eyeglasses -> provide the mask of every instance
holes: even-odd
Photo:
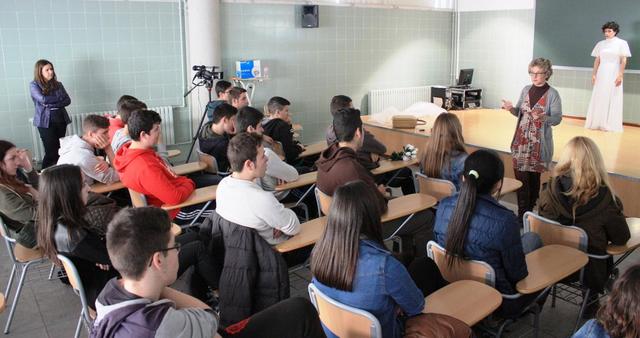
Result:
[[[546,73],[538,73],[531,72],[527,73],[532,77],[540,75],[546,75]]]
[[[176,242],[174,246],[172,247],[165,248],[156,250],[155,252],[165,252],[176,249],[176,252],[179,252],[181,248],[181,244]],[[153,259],[153,257],[152,256],[150,260],[148,266],[151,267]]]

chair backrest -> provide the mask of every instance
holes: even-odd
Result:
[[[437,243],[433,241],[429,241],[427,245],[427,252],[429,257],[435,262],[444,278],[446,280],[451,283],[461,280],[473,280],[495,287],[495,271],[488,263],[476,260],[460,260],[451,267],[447,264],[447,253],[445,249]]]
[[[128,189],[133,207],[143,207],[148,206],[148,204],[145,196],[142,194],[133,190],[134,189]]]
[[[563,225],[557,222],[543,217],[532,212],[526,212],[523,217],[524,232],[533,232],[539,235],[544,245],[556,244],[571,247],[586,252],[587,249],[588,237],[584,230],[576,226],[569,226]]]
[[[450,181],[443,179],[432,178],[425,175],[421,173],[416,173],[415,175],[418,187],[418,191],[421,193],[430,195],[434,197],[439,201],[454,194],[456,191],[454,184]]]
[[[366,311],[349,306],[332,299],[323,293],[313,284],[309,284],[308,289],[310,299],[318,312],[321,322],[333,333],[339,337],[362,338],[382,338],[381,326],[377,318],[370,313]]]
[[[4,239],[10,259],[15,263],[22,262],[22,263],[34,260],[42,259],[43,255],[42,250],[36,248],[32,249],[25,247],[17,242],[14,238],[13,239],[1,217],[0,219],[0,236]]]
[[[326,194],[321,191],[316,187],[317,188],[314,188],[315,195],[318,207],[318,209],[322,214],[320,215],[328,215],[330,208],[331,203],[332,201],[332,197]]]
[[[70,284],[76,294],[80,297],[81,301],[82,309],[82,313],[83,318],[88,325],[93,322],[91,316],[90,318],[89,306],[88,302],[82,281],[78,272],[73,262],[67,257],[61,254],[58,254],[57,257],[62,264],[65,271]]]
[[[212,155],[205,153],[198,149],[197,151],[199,160],[207,165],[205,169],[204,170],[209,173],[213,174],[217,174],[218,172],[218,167],[216,159]]]

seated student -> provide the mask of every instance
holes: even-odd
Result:
[[[236,120],[237,131],[251,133],[256,133],[262,136],[265,156],[267,159],[267,166],[265,176],[258,179],[258,183],[264,190],[273,192],[277,199],[281,200],[287,196],[289,191],[284,191],[276,192],[275,189],[279,182],[289,182],[297,180],[299,175],[295,168],[285,162],[272,150],[273,144],[273,140],[267,136],[263,135],[263,128],[261,122],[264,117],[263,113],[252,107],[248,106],[239,110]]]
[[[385,145],[378,141],[373,134],[365,130],[363,144],[361,148],[357,152],[358,159],[363,166],[367,169],[370,170],[378,167],[377,158],[378,157],[385,154],[387,150]],[[343,95],[337,95],[332,98],[330,106],[332,117],[339,109],[349,108],[353,108],[352,100],[350,97]],[[328,125],[325,135],[327,144],[328,146],[337,141],[333,127],[333,125]]]
[[[605,302],[597,313],[597,317],[586,322],[572,337],[577,338],[625,338],[640,337],[640,296],[637,291],[640,290],[640,264],[635,264],[628,268],[616,281],[612,289]]]
[[[278,201],[272,193],[264,190],[254,181],[265,176],[267,168],[267,159],[260,134],[242,132],[233,137],[229,143],[228,154],[232,172],[230,176],[225,177],[218,185],[216,193],[216,211],[222,218],[239,225],[256,229],[259,235],[272,245],[279,244],[300,231],[300,224],[296,214]]]
[[[212,121],[213,117],[213,112],[220,104],[228,102],[228,95],[233,85],[229,82],[224,80],[220,80],[216,82],[215,88],[215,92],[217,97],[217,100],[212,101],[207,105],[206,112],[207,117],[208,121]]]
[[[497,201],[492,195],[501,188],[504,172],[504,164],[495,152],[487,150],[479,150],[469,155],[465,162],[460,192],[441,201],[438,206],[434,231],[437,242],[447,250],[449,259],[447,263],[454,265],[458,259],[463,258],[484,261],[495,269],[496,289],[504,294],[517,294],[515,284],[528,275],[525,254],[541,246],[541,240],[537,234],[530,233],[520,236],[520,227],[515,214]],[[531,294],[513,300],[504,299],[498,313],[502,316],[509,318],[517,317],[523,308],[531,303],[538,294]]]
[[[84,174],[84,179],[86,183],[90,185],[97,181],[106,184],[110,184],[120,180],[117,171],[108,163],[113,164],[114,158],[114,153],[109,142],[108,135],[109,122],[106,117],[97,115],[89,115],[84,118],[82,126],[83,130],[82,136],[74,135],[68,136],[60,139],[60,143],[59,158],[57,164],[73,164],[79,166]],[[101,156],[96,156],[96,150],[101,150],[105,152],[108,159],[109,163],[105,161]]]
[[[312,252],[311,263],[312,283],[322,292],[338,302],[367,311],[374,315],[380,323],[383,337],[402,337],[406,319],[420,315],[425,307],[425,297],[446,284],[434,262],[427,258],[423,261],[423,267],[412,271],[422,276],[414,278],[400,262],[393,257],[383,243],[381,216],[373,189],[370,185],[360,181],[352,181],[336,189],[328,218],[327,225],[320,239],[316,244]],[[325,327],[325,332],[329,338],[336,336]],[[415,280],[423,281],[424,285],[416,286]],[[471,330],[466,326],[467,338]]]
[[[589,138],[579,136],[571,139],[566,145],[554,170],[553,175],[543,187],[538,205],[539,215],[566,225],[575,225],[585,230],[589,238],[588,252],[597,255],[604,255],[609,242],[619,246],[625,244],[630,237],[630,232],[623,211],[622,203],[615,195],[609,184],[608,175],[600,152],[596,144]],[[607,260],[599,259],[590,259],[585,269],[585,283],[591,290],[593,299],[598,298],[598,293],[602,292],[612,268],[612,258]],[[587,309],[587,315],[593,315],[597,307],[597,302],[593,302],[594,306]]]
[[[461,124],[457,116],[451,113],[442,113],[436,119],[432,128],[431,135],[428,139],[424,151],[424,155],[420,164],[420,168],[421,172],[429,177],[443,179],[451,181],[458,191],[460,188],[460,181],[465,161],[468,155],[465,150]]]
[[[267,104],[267,108],[270,119],[263,122],[264,133],[273,139],[273,140],[281,143],[285,157],[286,162],[290,164],[295,164],[298,160],[298,155],[304,151],[304,147],[298,142],[294,140],[293,135],[291,118],[289,114],[289,110],[290,102],[284,98],[276,96],[271,98]]]
[[[123,127],[119,129],[115,132],[111,138],[111,146],[114,153],[116,153],[121,147],[123,145],[131,141],[128,130],[127,126],[128,120],[130,116],[133,111],[138,110],[147,109],[147,105],[141,101],[133,100],[127,100],[120,105],[119,110],[119,114],[120,120],[123,124]]]
[[[227,103],[228,103],[237,109],[239,109],[249,105],[249,101],[246,89],[239,87],[233,87],[228,91],[227,98]]]
[[[166,211],[151,207],[126,209],[119,213],[109,225],[107,236],[107,248],[113,265],[121,275],[123,279],[111,279],[100,294],[96,302],[97,316],[90,336],[97,338],[128,336],[171,337],[220,337],[219,333],[225,336],[241,337],[324,337],[316,311],[309,301],[302,298],[293,298],[283,301],[223,330],[219,327],[218,316],[209,306],[195,298],[169,287],[176,279],[179,266],[177,254],[181,249],[170,230],[172,225]]]
[[[28,152],[24,149],[19,149],[12,143],[4,140],[0,140],[0,216],[7,227],[12,237],[21,245],[28,248],[32,248],[36,246],[36,228],[35,224],[37,205],[39,194],[37,189],[38,185],[38,174],[31,163]]]
[[[221,103],[214,111],[212,120],[204,124],[199,135],[199,146],[201,151],[215,157],[219,172],[227,172],[229,169],[229,162],[227,158],[227,147],[230,139],[236,132],[235,123],[236,125],[236,115],[239,110],[227,103]]]
[[[149,205],[160,207],[164,204],[180,204],[189,197],[195,188],[194,182],[186,177],[176,175],[164,160],[153,150],[160,137],[161,117],[157,112],[149,110],[139,110],[132,113],[128,121],[128,129],[132,142],[123,145],[117,153],[113,163],[119,174],[123,184],[128,188],[145,195]],[[179,211],[177,209],[169,212],[172,218],[176,217]]]
[[[111,142],[113,136],[117,130],[123,128],[125,124],[122,120],[120,115],[121,107],[125,102],[130,101],[138,101],[138,99],[130,95],[122,95],[118,100],[116,105],[117,111],[116,116],[106,115],[109,120],[109,141]]]
[[[333,126],[338,142],[334,143],[321,153],[320,157],[316,164],[318,169],[317,180],[317,189],[331,197],[338,187],[350,181],[361,180],[371,186],[375,192],[375,200],[382,214],[387,211],[386,188],[382,185],[376,185],[372,174],[360,164],[357,158],[356,151],[362,147],[364,129],[360,115],[360,111],[352,108],[338,110],[334,115]],[[434,237],[430,226],[431,212],[427,210],[418,213],[408,222],[402,228],[397,235],[401,237],[403,244],[404,257],[408,260],[414,257],[421,257],[426,256],[426,243]],[[385,238],[394,233],[402,223],[403,218],[385,223],[383,229]]]
[[[39,202],[37,214],[38,220],[37,229],[38,245],[43,251],[45,256],[55,263],[59,263],[56,254],[61,253],[71,259],[76,267],[82,281],[89,304],[93,306],[95,300],[107,281],[118,274],[111,266],[110,260],[108,256],[104,237],[105,229],[98,229],[95,224],[101,220],[87,217],[87,205],[90,187],[83,181],[83,173],[77,165],[61,164],[43,170],[40,181],[40,187],[41,201]]]

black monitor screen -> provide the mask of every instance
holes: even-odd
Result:
[[[473,75],[474,70],[472,69],[461,69],[460,71],[457,85],[471,86]]]

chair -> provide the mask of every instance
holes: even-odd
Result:
[[[211,155],[203,152],[199,149],[197,149],[197,153],[198,155],[199,161],[203,162],[207,164],[205,171],[212,174],[218,174],[218,167],[216,159]]]
[[[461,280],[472,280],[484,283],[495,288],[495,272],[492,266],[485,262],[476,260],[463,260],[458,262],[452,267],[447,264],[447,253],[445,249],[437,243],[431,240],[427,244],[427,254],[437,265],[444,279],[451,283]],[[520,315],[524,315],[528,312],[532,312],[534,316],[534,337],[538,337],[539,331],[539,320],[540,310],[536,299],[522,311]],[[511,324],[514,320],[510,319],[506,319],[500,326],[495,333],[488,330],[497,337],[501,337],[502,333],[507,325]],[[517,299],[523,295],[519,293],[511,295],[502,294],[503,299]],[[538,297],[543,296],[548,290],[544,290]]]
[[[148,206],[148,204],[145,195],[133,190],[133,189],[128,188],[130,189],[128,189],[132,204],[133,207],[144,207]]]
[[[454,184],[450,181],[443,179],[431,178],[422,173],[417,172],[419,173],[415,173],[415,177],[417,185],[416,190],[421,193],[430,195],[435,197],[439,201],[454,194],[456,191]]]
[[[56,256],[61,262],[69,280],[69,282],[75,292],[80,298],[82,306],[81,312],[79,317],[74,336],[74,338],[80,337],[80,331],[83,323],[89,334],[96,314],[89,307],[89,306],[84,289],[80,276],[73,262],[66,256],[59,254]]]
[[[309,284],[308,289],[310,299],[318,312],[321,321],[323,325],[336,335],[340,337],[361,338],[382,338],[382,333],[381,326],[377,318],[370,313],[366,311],[349,306],[332,299],[323,293],[313,284]]]
[[[588,239],[588,235],[583,229],[576,226],[567,226],[541,216],[532,212],[526,212],[523,216],[523,220],[524,232],[533,232],[538,234],[541,238],[544,245],[556,244],[571,247],[579,250],[587,254],[590,259],[608,259],[610,255],[596,255],[587,253]],[[590,289],[584,285],[584,267],[580,270],[579,281],[576,283],[561,283],[568,287],[561,289],[569,295],[560,298],[575,305],[580,306],[580,311],[575,325],[574,332],[579,328],[580,321],[588,303],[590,293]],[[555,302],[557,295],[557,284],[552,287],[552,307],[555,307]],[[578,297],[582,297],[582,302],[577,302]],[[574,291],[577,288],[579,292]]]
[[[3,220],[0,217],[0,234],[4,240],[8,251],[9,257],[13,264],[10,276],[5,291],[5,297],[9,298],[17,268],[21,267],[21,273],[16,291],[7,319],[4,331],[5,335],[9,333],[10,327],[22,290],[27,272],[32,265],[45,262],[45,259],[41,250],[39,249],[30,249],[23,246],[16,242],[16,240],[10,236],[7,228]]]
[[[315,186],[314,191],[315,195],[318,209],[320,216],[324,215],[328,215],[330,208],[332,197],[326,194],[321,191],[316,187]]]

